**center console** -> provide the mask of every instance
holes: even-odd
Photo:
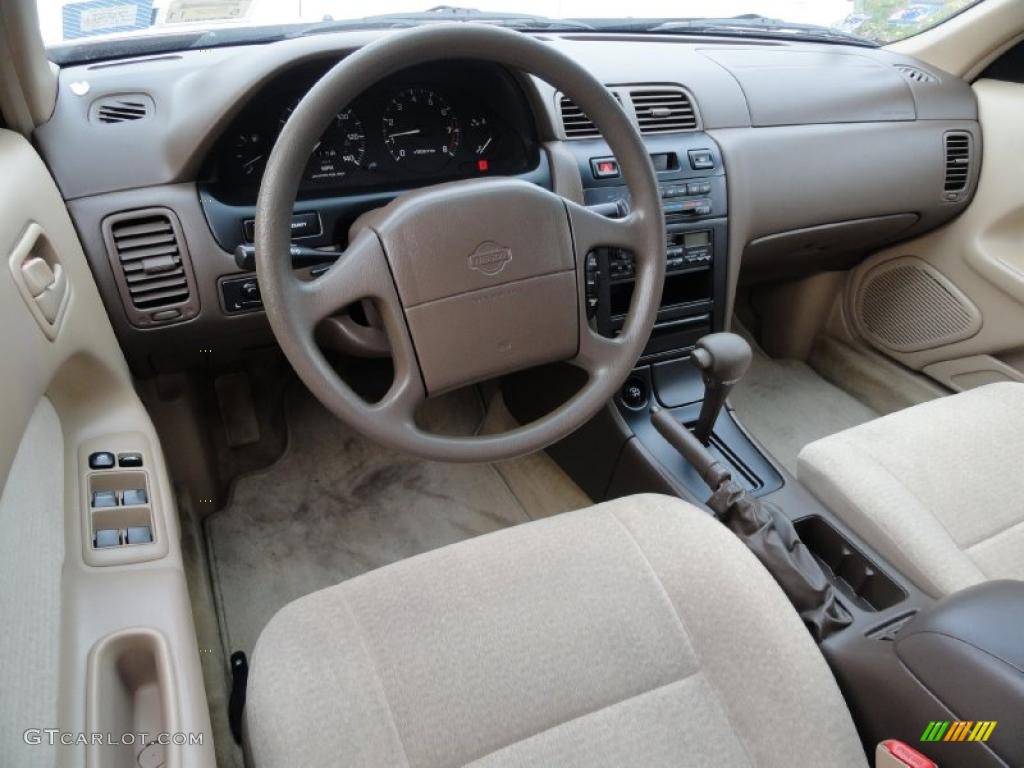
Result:
[[[727,194],[724,164],[719,147],[704,133],[647,136],[645,143],[649,147],[663,201],[666,235],[666,278],[657,323],[641,360],[641,364],[682,357],[698,338],[724,327],[727,250]],[[622,326],[634,286],[633,256],[623,251],[603,249],[589,255],[586,265],[588,310],[600,333],[613,336]],[[630,205],[629,193],[620,176],[617,163],[602,140],[585,140],[570,142],[583,182],[585,203],[611,216],[625,215]]]
[[[636,438],[646,454],[697,498],[703,498],[708,490],[690,466],[680,459],[655,433],[650,421],[652,406],[678,410],[681,421],[696,422],[705,390],[688,357],[698,339],[725,329],[728,252],[728,200],[725,162],[718,144],[704,132],[645,136],[661,195],[666,235],[666,275],[657,321],[638,364],[615,402],[629,435]],[[633,255],[617,249],[599,249],[586,257],[587,311],[598,332],[613,337],[622,327],[635,285]],[[602,139],[568,141],[582,179],[585,204],[611,217],[625,216],[631,202],[615,159]],[[784,480],[726,409],[716,421],[710,449],[731,468],[747,489],[760,495],[779,489]]]

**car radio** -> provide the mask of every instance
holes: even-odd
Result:
[[[661,196],[666,234],[666,275],[657,320],[642,360],[655,361],[680,357],[700,336],[723,328],[727,261],[726,177],[719,150],[705,133],[645,137],[645,141],[661,160],[653,163]],[[615,336],[622,327],[633,292],[635,272],[634,255],[618,249],[599,249],[588,255],[585,264],[587,313],[600,334]],[[627,215],[630,205],[628,190],[622,183],[614,157],[588,154],[594,142],[573,143],[584,182],[584,201],[591,209],[613,218]]]

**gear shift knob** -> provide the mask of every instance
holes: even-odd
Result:
[[[695,435],[705,446],[709,443],[714,425],[730,391],[748,370],[752,359],[752,352],[749,344],[743,337],[732,333],[716,333],[700,338],[691,354],[692,363],[702,372],[705,390],[701,412],[694,430]]]

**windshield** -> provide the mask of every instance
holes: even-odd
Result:
[[[292,25],[303,25],[301,32],[361,26],[409,26],[434,20],[478,20],[523,29],[589,29],[696,34],[731,34],[770,37],[798,37],[837,42],[856,42],[858,37],[884,44],[916,34],[943,21],[980,0],[632,0],[626,5],[631,16],[622,17],[623,3],[606,0],[471,0],[471,9],[437,4],[436,0],[376,0],[372,4],[343,0],[36,0],[41,30],[46,46],[83,43],[92,40],[207,33],[234,30],[229,36],[222,35],[221,43],[246,41],[240,30],[252,30],[251,40],[270,39],[266,32],[277,29],[284,36]]]

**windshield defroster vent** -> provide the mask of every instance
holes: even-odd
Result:
[[[894,66],[905,78],[916,83],[929,84],[934,84],[938,83],[938,79],[934,76],[922,69],[911,65],[899,64]]]
[[[160,207],[114,215],[105,219],[103,227],[110,261],[127,314],[135,326],[146,327],[189,319],[198,313],[198,299],[190,260],[178,220],[171,211]]]
[[[644,134],[688,131],[697,129],[697,117],[689,96],[680,88],[645,88],[630,90],[630,96],[640,132]]]
[[[150,116],[153,111],[153,103],[151,98],[144,94],[126,94],[118,96],[106,97],[94,101],[90,107],[90,114],[89,118],[91,122],[108,125],[141,120]]]
[[[971,135],[964,132],[948,132],[944,137],[945,166],[944,187],[944,199],[951,201],[957,201],[961,198],[968,186],[971,172]]]

